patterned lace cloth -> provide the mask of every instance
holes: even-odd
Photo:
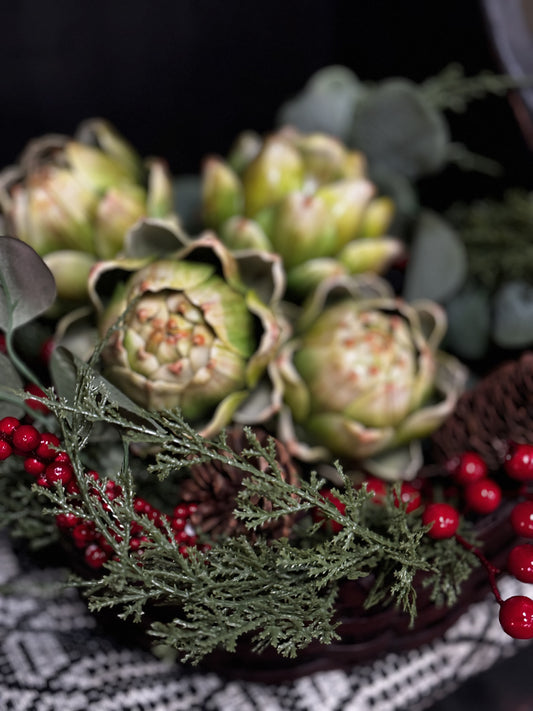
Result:
[[[497,606],[492,598],[472,606],[444,636],[430,644],[404,654],[390,654],[373,663],[359,666],[348,672],[339,671],[320,673],[289,683],[275,686],[225,680],[214,674],[190,671],[179,665],[159,660],[148,652],[122,646],[100,628],[75,590],[61,586],[66,571],[56,568],[40,568],[24,556],[16,554],[5,536],[0,535],[0,711],[305,711],[311,709],[326,711],[397,711],[408,708],[412,711],[421,711],[452,691],[468,678],[518,651],[525,644],[513,640],[502,632],[497,620]],[[504,596],[525,593],[527,586],[507,577],[500,586]]]

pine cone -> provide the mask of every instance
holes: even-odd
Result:
[[[533,352],[526,352],[518,360],[505,363],[488,375],[475,387],[461,396],[453,413],[432,436],[436,461],[444,461],[466,450],[476,451],[484,458],[489,468],[496,469],[500,466],[505,456],[509,441],[533,444]]]
[[[181,494],[183,501],[190,503],[194,501],[198,506],[197,511],[191,515],[191,523],[214,539],[223,535],[237,535],[244,534],[253,539],[253,534],[242,521],[236,519],[233,513],[236,505],[236,498],[241,488],[246,473],[239,468],[228,465],[219,460],[213,460],[208,463],[193,465],[190,469],[191,478],[185,481],[182,487]],[[276,440],[276,457],[285,481],[293,485],[298,485],[299,477],[294,463],[283,444]],[[290,535],[295,516],[285,515],[265,524],[261,530],[271,538],[279,538]],[[229,430],[227,434],[227,442],[231,450],[239,453],[250,445],[242,428],[236,427]],[[267,431],[259,429],[252,429],[261,445],[266,445],[269,438]],[[251,465],[264,472],[269,464],[263,459],[257,457],[250,460]],[[270,501],[263,499],[257,502],[266,510],[272,510],[272,505]]]

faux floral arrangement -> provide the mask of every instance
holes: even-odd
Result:
[[[240,135],[227,158],[209,157],[185,204],[181,179],[172,182],[161,160],[143,161],[111,125],[99,120],[87,121],[73,138],[47,137],[29,145],[18,166],[3,171],[0,198],[7,235],[0,238],[0,327],[4,335],[0,366],[0,522],[36,547],[60,540],[94,611],[112,608],[118,616],[149,622],[150,634],[194,662],[222,648],[233,652],[248,640],[255,653],[273,647],[279,655],[293,657],[318,642],[323,650],[345,633],[338,607],[355,581],[359,585],[351,605],[355,628],[372,608],[392,610],[407,621],[416,619],[422,590],[434,609],[455,605],[466,582],[480,562],[500,604],[502,626],[515,637],[533,637],[533,602],[527,598],[501,600],[496,584],[497,566],[486,557],[479,525],[489,516],[503,536],[496,553],[505,555],[516,535],[531,537],[532,449],[527,425],[516,432],[517,417],[458,442],[452,425],[466,405],[487,396],[478,389],[462,396],[468,373],[456,356],[441,349],[452,305],[468,277],[467,249],[446,221],[416,205],[414,184],[419,174],[440,169],[448,158],[481,162],[450,142],[441,99],[457,107],[481,90],[503,91],[510,82],[489,75],[470,81],[452,71],[420,88],[401,79],[367,86],[341,67],[317,74],[303,94],[280,111],[281,127],[265,138],[250,132]],[[508,569],[522,580],[533,581],[531,543],[513,547]],[[435,271],[434,249],[456,267],[437,283],[426,275]],[[520,371],[505,372],[505,383],[516,383],[528,366],[523,360]]]

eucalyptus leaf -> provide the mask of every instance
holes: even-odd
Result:
[[[145,425],[148,431],[160,431],[160,426],[155,423],[148,412],[135,403],[91,366],[83,361],[66,349],[60,346],[54,349],[50,364],[51,375],[56,391],[68,404],[73,405],[78,397],[78,390],[83,379],[90,386],[92,393],[98,392],[107,400],[115,405],[121,414],[138,425]]]
[[[21,240],[7,236],[0,236],[0,329],[8,332],[32,320],[41,314],[54,303],[56,296],[56,288],[52,273],[38,254],[31,247]]]
[[[483,287],[468,281],[463,289],[452,298],[446,305],[448,317],[448,328],[443,347],[452,351],[461,358],[472,359],[477,359],[484,356],[489,345],[491,321],[489,292]]]
[[[496,344],[505,348],[523,348],[529,346],[533,343],[533,286],[523,281],[513,281],[505,284],[494,294],[493,311],[493,338]]]
[[[173,181],[173,192],[174,208],[182,223],[184,229],[190,234],[194,234],[200,231],[202,226],[201,216],[202,204],[202,178],[198,175],[187,175],[177,176]]]
[[[50,376],[56,392],[68,405],[73,405],[75,400],[76,386],[78,372],[75,357],[68,350],[61,346],[57,346],[52,352],[49,363]]]
[[[11,391],[23,388],[23,382],[15,368],[7,356],[0,352],[0,418],[7,416],[13,416],[18,418],[22,417],[25,413],[24,409],[19,405],[9,399],[5,399],[2,392],[7,390]]]
[[[418,219],[416,227],[405,277],[403,297],[409,300],[425,298],[442,303],[446,301],[459,291],[466,278],[467,270],[467,256],[465,247],[455,230],[437,214],[430,211],[423,211]]]
[[[281,106],[276,117],[276,126],[288,125],[294,126],[304,133],[319,131],[333,135],[344,141],[348,138],[352,120],[353,112],[358,101],[369,91],[347,67],[333,65],[320,70],[312,76],[302,91]]]
[[[412,179],[435,172],[443,167],[446,161],[449,138],[448,127],[441,113],[433,108],[413,82],[401,79],[392,79],[383,82],[361,99],[355,107],[349,143],[366,155],[371,168],[400,174]]]

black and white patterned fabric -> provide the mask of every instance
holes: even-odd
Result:
[[[422,711],[473,675],[492,666],[495,662],[518,651],[525,644],[513,640],[503,633],[498,623],[496,603],[491,599],[472,606],[447,633],[445,637],[423,647],[401,655],[391,654],[371,664],[357,667],[349,672],[336,671],[316,674],[290,683],[274,686],[226,680],[212,673],[198,673],[159,659],[140,649],[123,647],[100,628],[75,590],[62,586],[66,571],[50,567],[40,568],[24,557],[16,554],[5,536],[0,537],[0,711],[306,711],[310,709],[325,711]],[[527,586],[506,578],[500,587],[504,596],[525,593]]]

